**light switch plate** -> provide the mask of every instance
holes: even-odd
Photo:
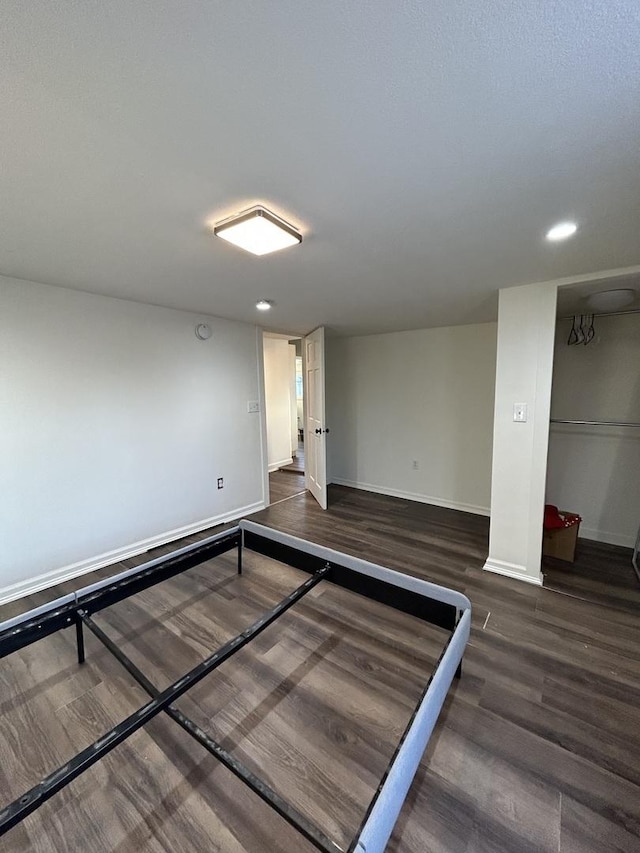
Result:
[[[527,403],[515,403],[513,407],[513,421],[517,423],[523,423],[527,421]]]

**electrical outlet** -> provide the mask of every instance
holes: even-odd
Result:
[[[223,477],[219,477],[218,479],[217,477],[217,487],[219,490],[223,488],[224,486],[224,481]]]
[[[247,412],[250,413],[256,413],[260,411],[259,401],[248,401],[247,406]]]
[[[418,470],[419,468],[419,464],[418,460],[413,460],[412,465],[412,469],[414,470]]]

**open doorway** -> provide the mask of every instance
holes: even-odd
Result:
[[[263,331],[263,351],[265,402],[265,417],[263,421],[267,451],[267,464],[265,468],[265,494],[269,492],[270,482],[275,483],[273,475],[301,477],[300,487],[309,491],[322,509],[327,509],[327,436],[330,430],[326,423],[325,386],[325,329],[319,327],[304,337]],[[299,355],[302,359],[302,384],[296,376]],[[300,408],[303,414],[301,428],[299,417]],[[274,503],[272,495],[267,503]]]
[[[263,341],[265,396],[265,412],[270,505],[297,496],[305,491],[304,440],[304,384],[302,362],[302,339],[296,336],[267,332],[263,332]]]
[[[296,348],[294,369],[295,373],[295,384],[292,392],[295,397],[295,420],[297,436],[294,440],[297,444],[294,452],[292,464],[283,469],[287,472],[305,474],[304,422],[304,384],[302,356],[302,340],[298,338],[295,342],[291,341]]]

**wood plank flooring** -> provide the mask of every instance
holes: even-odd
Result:
[[[640,612],[640,585],[632,565],[632,549],[614,546],[587,540],[578,539],[575,562],[571,563],[551,558],[543,558],[543,569],[546,587],[570,595],[636,613]]]
[[[305,456],[304,443],[299,441],[296,454],[293,458],[293,463],[280,469],[280,470],[288,473],[299,473],[304,474],[305,468]]]
[[[462,678],[453,688],[388,847],[396,853],[591,853],[640,851],[640,622],[637,609],[598,594],[590,601],[551,590],[531,587],[480,570],[486,556],[488,523],[485,518],[334,486],[326,513],[306,494],[273,505],[253,518],[282,530],[462,590],[473,601],[473,626]],[[441,631],[347,592],[321,585],[278,623],[180,701],[178,705],[342,845],[352,836],[436,655]],[[305,851],[313,849],[168,719],[159,717],[2,839],[2,850],[184,851]],[[0,797],[10,799],[147,699],[116,662],[90,637],[86,665],[76,665],[73,634],[66,630],[0,662]],[[235,575],[233,556],[226,555],[100,614],[100,623],[159,687],[165,685],[301,581],[299,572],[253,554],[241,579]],[[58,588],[1,608],[0,620],[62,593]],[[606,549],[589,558],[607,568]],[[84,586],[92,575],[63,586]],[[158,552],[125,563],[141,563]]]
[[[305,478],[304,473],[286,471],[282,469],[269,474],[270,505],[299,494],[305,490]]]

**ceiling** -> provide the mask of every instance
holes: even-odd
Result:
[[[640,264],[640,50],[640,6],[636,0],[394,0],[232,0],[108,0],[3,0],[0,40],[0,274],[266,325],[275,330],[301,334],[323,323],[336,334],[358,334],[495,320],[498,288]],[[303,245],[259,259],[213,238],[206,224],[261,200],[303,231]],[[580,232],[564,244],[549,244],[543,236],[552,223],[575,218]],[[254,309],[259,297],[276,303],[266,319]]]

